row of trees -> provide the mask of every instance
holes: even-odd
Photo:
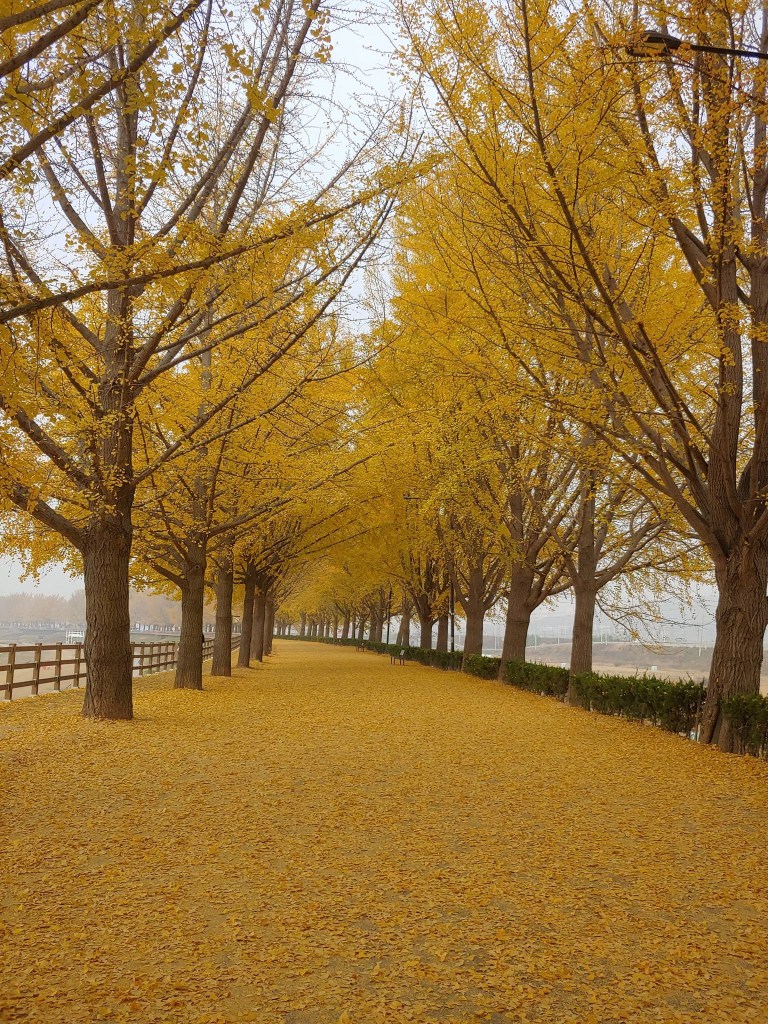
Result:
[[[500,604],[507,614],[503,658],[522,658],[532,611],[569,589],[576,604],[572,669],[589,670],[596,601],[620,613],[630,590],[647,594],[712,573],[718,587],[717,634],[701,738],[733,746],[719,709],[725,694],[757,692],[768,611],[768,278],[768,98],[765,65],[682,47],[648,60],[626,50],[652,24],[699,43],[767,49],[768,14],[762,3],[661,5],[613,0],[397,1],[400,70],[422,110],[340,121],[329,77],[330,15],[314,0],[219,8],[209,1],[61,0],[0,18],[2,107],[7,130],[0,146],[0,327],[4,372],[0,397],[0,477],[6,541],[38,562],[77,555],[84,565],[88,622],[86,715],[129,717],[128,578],[181,595],[183,624],[177,684],[201,686],[200,627],[206,585],[216,590],[220,642],[229,631],[233,596],[243,599],[243,658],[257,652],[270,617],[364,620],[377,635],[392,600],[406,622],[417,616],[426,646],[435,622],[444,645],[450,591],[467,621],[466,651],[480,650],[483,614]],[[373,260],[366,335],[347,328],[342,298],[352,277]],[[397,198],[389,256],[378,245]],[[424,141],[418,169],[409,152],[416,126]]]
[[[768,247],[767,97],[765,65],[682,47],[650,59],[628,53],[645,28],[655,26],[697,44],[768,50],[768,11],[764,4],[716,5],[530,0],[413,4],[400,0],[403,62],[427,115],[434,160],[426,186],[413,191],[398,220],[393,301],[376,329],[391,343],[369,390],[370,401],[414,426],[381,484],[398,540],[385,546],[378,576],[357,591],[363,605],[392,579],[418,613],[426,643],[432,619],[444,615],[448,576],[467,617],[467,649],[476,649],[481,612],[506,599],[504,658],[523,656],[531,609],[568,588],[576,600],[572,669],[588,669],[595,597],[624,580],[647,589],[710,572],[718,588],[717,631],[701,738],[729,750],[733,740],[719,712],[724,695],[758,692],[768,608],[768,376]],[[401,500],[410,496],[417,510],[409,514]]]
[[[214,583],[222,609],[239,573],[247,592],[265,593],[272,551],[322,536],[322,520],[303,499],[355,463],[339,380],[358,358],[342,320],[339,300],[350,279],[370,257],[407,163],[386,109],[346,127],[335,103],[329,15],[317,0],[218,5],[209,0],[59,0],[43,4],[20,3],[0,19],[0,106],[5,131],[0,146],[0,341],[3,371],[0,387],[0,482],[6,543],[35,567],[62,558],[85,575],[88,679],[85,715],[128,719],[132,714],[128,580],[182,595],[182,627],[177,686],[201,687],[201,626],[206,582]]]

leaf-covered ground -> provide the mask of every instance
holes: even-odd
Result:
[[[767,1021],[768,1017],[768,765],[720,754],[648,728],[592,715],[494,683],[414,666],[392,667],[383,656],[283,641],[269,664],[225,680],[206,680],[206,693],[172,692],[167,676],[140,683],[135,723],[87,723],[78,718],[81,693],[46,696],[0,707],[2,774],[0,1020],[62,1022],[330,1024],[420,1021],[571,1024]]]

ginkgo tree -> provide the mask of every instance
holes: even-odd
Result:
[[[86,655],[89,669],[84,715],[125,719],[132,716],[128,586],[136,491],[166,464],[191,449],[197,436],[240,392],[242,384],[212,402],[168,448],[145,461],[137,441],[141,424],[153,423],[158,402],[171,403],[182,367],[243,336],[273,315],[281,297],[333,280],[338,288],[377,235],[400,171],[382,168],[382,138],[369,135],[347,148],[334,139],[334,155],[308,151],[305,141],[325,104],[324,85],[318,80],[329,57],[328,17],[318,2],[217,6],[210,1],[181,10],[172,34],[167,5],[110,4],[111,17],[88,19],[99,60],[83,62],[75,97],[102,91],[93,102],[74,107],[63,123],[27,123],[24,104],[6,103],[9,137],[31,136],[8,157],[28,184],[4,210],[0,308],[2,367],[2,498],[67,541],[82,557],[87,601]],[[262,293],[250,287],[255,264],[284,263],[276,250],[295,243],[306,257],[288,282],[279,274]],[[67,76],[46,83],[46,102],[35,116],[42,118],[71,101],[72,84]],[[66,33],[45,51],[45,62],[65,61],[72,45]],[[29,84],[46,79],[41,57],[28,60],[22,72]],[[4,36],[12,47],[16,36],[12,25]],[[117,83],[104,83],[105,66]]]
[[[763,496],[768,455],[765,390],[765,258],[765,67],[721,54],[694,54],[684,46],[651,59],[636,45],[649,25],[665,26],[681,38],[718,45],[766,49],[763,6],[747,2],[735,17],[726,5],[562,4],[512,0],[502,3],[469,3],[446,10],[436,5],[401,5],[414,71],[430,80],[442,134],[455,140],[466,167],[496,213],[495,223],[507,235],[510,262],[522,269],[552,358],[567,377],[587,381],[590,391],[559,410],[585,423],[674,508],[709,556],[718,588],[717,633],[701,737],[730,750],[733,738],[719,711],[723,695],[757,692],[768,605],[768,519]]]

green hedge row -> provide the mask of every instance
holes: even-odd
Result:
[[[695,734],[706,690],[704,684],[690,681],[674,682],[651,676],[629,677],[591,673],[570,677],[568,669],[527,662],[507,661],[504,670],[505,681],[518,688],[563,700],[567,697],[570,682],[577,703],[588,710],[650,723],[667,731],[688,736]],[[768,697],[757,695],[738,695],[724,700],[721,713],[729,720],[738,740],[738,749],[745,753],[768,758]],[[441,669],[460,670],[463,662],[466,673],[485,679],[495,679],[499,676],[500,659],[471,654],[464,659],[462,652],[443,652],[363,640],[364,648],[380,653],[397,653],[404,649],[406,659]],[[358,646],[357,639],[311,638],[320,642],[348,646]]]
[[[760,695],[735,695],[724,700],[722,704],[722,713],[730,722],[738,741],[737,749],[744,753],[768,758],[768,698]]]
[[[464,660],[463,669],[465,673],[485,679],[494,679],[498,678],[501,663],[501,659],[493,657],[488,657],[480,655],[467,655]]]
[[[506,681],[520,688],[564,700],[571,684],[575,702],[588,710],[648,722],[674,733],[689,735],[695,731],[705,691],[703,684],[690,682],[672,682],[654,677],[629,677],[591,673],[571,677],[568,670],[552,666],[512,661],[505,665]]]
[[[639,721],[645,721],[671,732],[689,736],[696,730],[705,692],[704,684],[689,681],[673,682],[649,676],[629,677],[592,674],[573,676],[572,683],[577,702],[587,709],[605,714],[611,714]]]
[[[462,668],[463,651],[445,652],[395,644],[365,640],[360,642],[355,638],[311,637],[305,636],[292,639],[311,640],[328,644],[355,647],[362,645],[365,649],[378,653],[399,655],[402,650],[406,659],[428,666],[448,670],[458,670]],[[476,655],[467,657],[467,665],[464,671],[482,678],[496,678],[499,670],[500,660],[496,658],[489,658]]]
[[[564,700],[568,692],[569,678],[568,670],[553,666],[519,661],[510,661],[505,664],[505,678],[507,682],[519,688],[544,695],[551,696]]]

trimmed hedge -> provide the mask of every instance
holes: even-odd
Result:
[[[735,695],[724,699],[722,703],[722,714],[728,719],[737,739],[737,748],[740,752],[768,758],[768,698],[755,693],[755,695]]]
[[[528,662],[508,661],[504,667],[504,681],[521,689],[565,701],[570,684],[577,703],[588,710],[649,723],[668,731],[690,737],[695,733],[706,691],[705,683],[675,682],[651,676],[629,677],[591,673],[571,677],[568,669]],[[768,758],[768,697],[757,695],[736,695],[723,701],[722,713],[729,721],[737,738],[737,749],[744,753]],[[463,669],[465,673],[485,679],[495,679],[499,676],[500,659],[476,655],[464,656],[462,651],[445,652],[363,640],[362,644],[366,649],[380,653],[398,654],[403,650],[405,659],[445,670]],[[345,646],[359,646],[357,638],[305,637],[292,638]]]
[[[629,677],[592,674],[573,676],[572,685],[578,701],[583,707],[604,714],[611,714],[638,721],[645,721],[671,732],[689,736],[695,731],[705,692],[704,684],[691,682],[672,682],[649,676]]]
[[[463,670],[465,673],[485,679],[494,679],[498,678],[501,662],[500,658],[481,656],[483,655],[466,655],[463,660]]]
[[[506,662],[504,675],[506,682],[519,688],[544,695],[556,697],[563,701],[568,693],[569,679],[569,670],[553,666],[514,660]]]

